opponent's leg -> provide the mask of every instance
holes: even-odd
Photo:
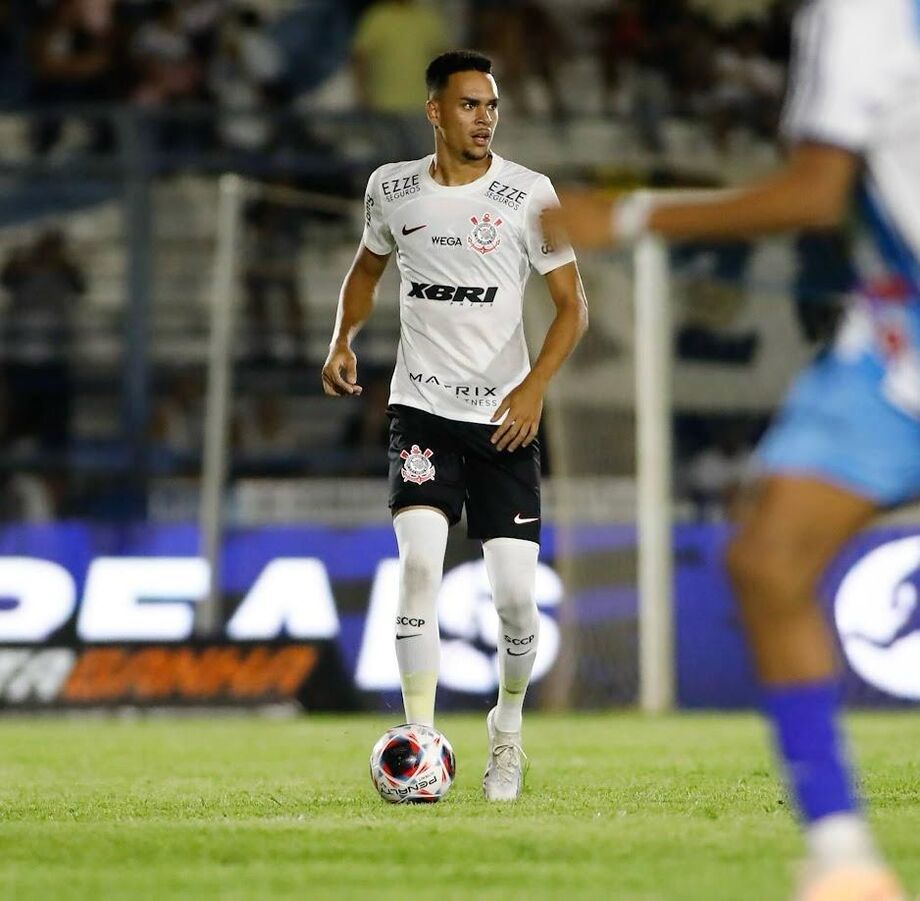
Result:
[[[499,620],[498,655],[500,681],[497,706],[490,712],[487,721],[490,743],[490,756],[483,782],[484,792],[488,800],[514,800],[522,790],[525,758],[522,750],[521,732],[523,703],[535,661],[539,634],[539,617],[535,600],[535,579],[540,545],[532,541],[499,536],[483,543],[484,558]]]
[[[424,507],[401,509],[393,519],[399,549],[400,569],[398,608],[395,635],[395,643],[406,718],[406,722],[432,726],[439,667],[439,635],[436,602],[441,583],[448,532],[448,520],[440,510]]]
[[[861,809],[852,768],[838,728],[839,690],[833,638],[816,599],[817,580],[841,545],[878,512],[874,502],[816,479],[775,476],[765,481],[728,551],[727,563],[738,597],[742,618],[763,690],[764,711],[772,725],[779,755],[806,832],[810,873],[804,898],[845,897],[837,894],[821,895],[830,880],[841,878],[857,891],[852,898],[875,897],[858,888],[862,879],[870,890],[888,881]],[[879,894],[880,899],[894,898],[896,894]]]

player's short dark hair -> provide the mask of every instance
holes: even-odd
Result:
[[[459,72],[476,71],[491,75],[492,67],[492,60],[486,56],[477,52],[468,50],[456,50],[443,53],[430,62],[426,70],[425,76],[426,84],[429,96],[443,89],[446,85],[450,76]]]

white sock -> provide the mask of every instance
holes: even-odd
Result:
[[[498,651],[500,684],[494,724],[496,729],[505,732],[517,732],[521,730],[523,704],[536,656],[539,633],[539,617],[535,600],[535,581],[539,550],[538,543],[518,539],[501,537],[484,542],[483,549],[485,562],[499,619]]]
[[[881,859],[865,820],[859,813],[840,813],[826,816],[806,826],[806,841],[810,861],[821,868],[844,865],[859,865],[876,866],[880,864]]]
[[[443,513],[430,509],[411,509],[400,513],[393,520],[399,549],[400,563],[399,595],[395,635],[396,654],[399,668],[406,722],[432,726],[434,718],[434,709],[439,667],[439,630],[436,604],[442,578],[449,524]]]

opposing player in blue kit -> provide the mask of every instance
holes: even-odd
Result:
[[[540,457],[537,437],[546,386],[578,341],[587,324],[586,304],[572,249],[566,244],[551,246],[541,238],[540,212],[557,198],[547,177],[500,157],[490,149],[498,119],[498,94],[488,58],[469,52],[451,52],[434,59],[427,69],[427,115],[435,135],[435,153],[422,159],[384,165],[370,176],[365,199],[365,230],[360,248],[342,287],[332,344],[322,375],[325,392],[332,395],[360,395],[352,339],[370,315],[379,280],[394,250],[400,274],[400,339],[390,393],[390,503],[400,556],[400,581],[395,641],[407,722],[432,725],[439,666],[438,596],[449,528],[466,512],[469,537],[480,539],[498,616],[499,700],[487,718],[490,754],[483,782],[484,797],[492,801],[514,801],[523,786],[522,707],[538,650],[539,618],[534,596],[540,532]],[[556,312],[535,362],[530,366],[522,323],[524,286],[532,268],[544,276]]]
[[[864,273],[834,345],[802,373],[758,452],[764,474],[756,496],[730,547],[727,561],[763,691],[763,708],[774,729],[778,751],[805,830],[808,857],[800,897],[812,901],[890,901],[904,897],[870,836],[838,725],[838,683],[835,645],[816,599],[816,581],[843,543],[881,511],[920,494],[920,0],[812,0],[798,13],[794,64],[782,128],[790,148],[785,166],[771,178],[740,190],[697,199],[658,198],[639,192],[615,202],[593,195],[574,195],[544,215],[545,232],[552,241],[565,234],[575,246],[594,247],[629,241],[649,231],[669,238],[735,238],[739,235],[828,226],[838,223],[855,197],[879,257]]]

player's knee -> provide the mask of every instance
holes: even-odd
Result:
[[[532,592],[526,586],[505,583],[494,586],[493,591],[496,610],[503,627],[507,630],[520,631],[530,629],[537,615],[536,603]]]
[[[725,560],[727,571],[734,587],[737,601],[743,606],[762,611],[774,607],[785,607],[809,600],[812,588],[810,570],[794,547],[780,542],[766,542],[753,537],[739,536],[729,544]]]
[[[401,560],[401,598],[403,606],[426,605],[434,600],[439,589],[442,575],[442,565],[438,562],[423,555],[410,554]]]
[[[752,594],[770,594],[776,591],[784,580],[780,567],[779,554],[776,549],[749,538],[737,537],[730,544],[726,552],[725,561],[728,574],[740,601]]]

